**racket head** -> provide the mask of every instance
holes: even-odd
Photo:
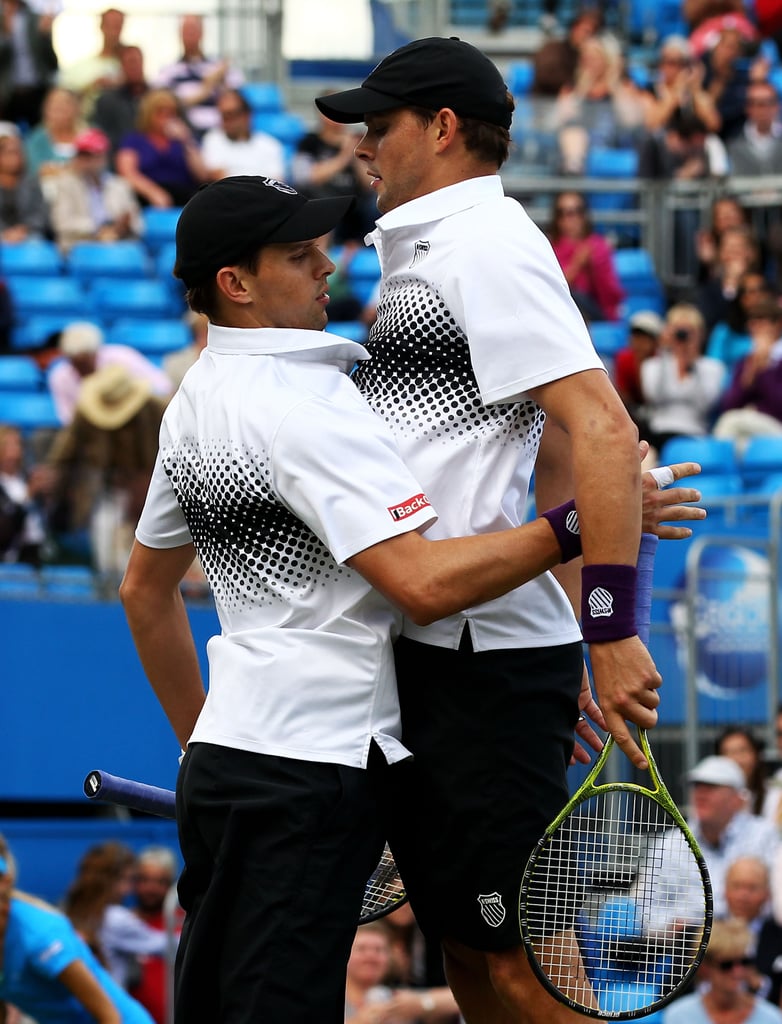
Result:
[[[364,924],[381,918],[402,906],[408,899],[403,883],[389,846],[386,844],[378,864],[366,884],[359,924]]]
[[[556,999],[580,1013],[597,1019],[626,1020],[641,1018],[667,1004],[685,988],[705,955],[712,922],[712,889],[704,858],[692,833],[658,776],[652,759],[649,764],[655,789],[624,783],[594,784],[609,752],[605,749],[592,773],[538,843],[527,864],[521,888],[520,921],[523,942],[531,966],[539,981]],[[642,746],[648,751],[645,734],[641,734]]]

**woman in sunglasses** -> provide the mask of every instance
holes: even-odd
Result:
[[[695,992],[675,1001],[663,1011],[662,1024],[782,1024],[782,1011],[754,994],[751,987],[755,976],[754,963],[748,952],[752,943],[751,933],[743,921],[729,919],[714,923],[707,952],[698,976],[705,984],[698,986]]]

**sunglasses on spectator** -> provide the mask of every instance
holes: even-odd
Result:
[[[740,957],[742,958],[737,958],[721,960],[716,962],[716,967],[722,972],[726,973],[738,966],[743,967],[749,967],[753,965],[754,961],[752,957]]]
[[[585,208],[582,206],[573,206],[569,207],[561,207],[557,209],[556,214],[558,216],[562,216],[581,215],[585,212]]]

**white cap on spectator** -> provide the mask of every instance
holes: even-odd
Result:
[[[86,321],[70,323],[61,333],[59,343],[59,349],[65,356],[72,357],[96,352],[103,342],[103,332],[96,324]]]
[[[631,330],[637,330],[656,338],[660,335],[663,329],[664,323],[661,317],[653,311],[649,310],[639,311],[632,315],[629,321],[629,326]]]
[[[724,756],[712,755],[703,759],[685,775],[690,783],[701,783],[718,786],[725,786],[739,790],[746,788],[746,782],[744,774],[740,766],[733,760]]]

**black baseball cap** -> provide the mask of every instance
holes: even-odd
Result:
[[[333,229],[353,204],[355,197],[347,196],[309,200],[286,183],[262,176],[229,176],[202,186],[184,206],[176,227],[176,255],[174,273],[189,288],[202,284],[222,267],[244,260],[267,244],[303,241],[320,237]]]
[[[455,37],[430,37],[416,40],[396,50],[382,60],[362,83],[361,87],[317,98],[315,102],[319,110],[331,120],[342,123],[361,122],[367,115],[405,106],[416,106],[436,110],[448,107],[460,116],[479,120],[505,128],[510,129],[512,114],[506,103],[507,87],[497,67],[476,47]]]

